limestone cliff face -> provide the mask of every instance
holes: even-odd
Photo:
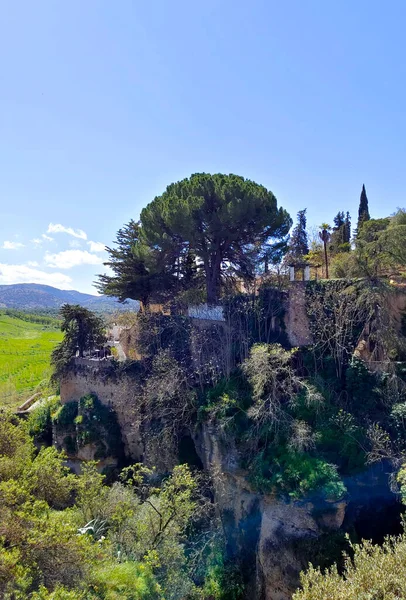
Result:
[[[228,542],[229,552],[237,558],[247,576],[247,599],[274,600],[289,600],[299,584],[299,572],[307,567],[309,559],[298,547],[298,541],[316,540],[323,533],[340,529],[345,516],[346,502],[330,503],[318,498],[309,499],[298,502],[292,502],[261,494],[252,490],[246,479],[246,473],[238,467],[238,454],[218,429],[209,425],[205,425],[195,434],[195,443],[205,468],[212,476],[219,508]]]
[[[321,536],[338,530],[343,527],[359,526],[359,537],[372,537],[371,526],[382,524],[382,534],[393,533],[388,526],[386,508],[392,512],[397,500],[388,486],[389,465],[379,465],[345,481],[349,494],[342,502],[332,503],[316,496],[298,501],[292,501],[258,493],[251,488],[246,477],[246,472],[239,467],[240,462],[238,452],[221,429],[209,423],[204,423],[193,430],[185,433],[191,441],[203,467],[210,475],[214,485],[216,501],[227,540],[228,551],[238,562],[245,573],[247,589],[246,598],[250,600],[289,600],[299,584],[299,572],[306,568],[311,557],[304,548],[316,545]],[[88,367],[73,372],[63,380],[61,387],[62,402],[77,400],[86,393],[94,392],[102,403],[112,407],[116,412],[121,429],[127,457],[135,462],[142,461],[150,464],[158,462],[158,467],[163,471],[172,467],[173,458],[159,442],[150,443],[151,433],[142,418],[140,406],[140,385],[136,378],[123,375],[118,378],[99,367]]]

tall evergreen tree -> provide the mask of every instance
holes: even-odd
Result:
[[[357,234],[356,232],[357,237],[364,222],[369,220],[370,218],[369,210],[368,205],[368,200],[366,192],[365,185],[363,185],[361,193],[358,213]]]
[[[103,264],[113,271],[113,275],[103,274],[98,276],[99,280],[96,285],[97,289],[104,295],[117,297],[121,303],[128,298],[141,301],[143,310],[147,308],[151,299],[161,300],[164,292],[171,292],[177,285],[180,257],[180,253],[171,249],[158,250],[145,245],[141,238],[141,224],[132,220],[118,231],[115,243],[116,248],[106,248],[110,258]]]
[[[337,214],[334,218],[334,225],[332,234],[331,239],[332,245],[336,251],[339,251],[339,247],[344,243],[345,231],[345,216],[343,211],[337,213]]]
[[[159,293],[168,295],[172,290],[181,291],[189,285],[194,286],[197,278],[204,278],[208,303],[213,304],[218,301],[225,286],[230,280],[253,279],[258,258],[270,244],[279,243],[287,236],[292,222],[288,213],[278,205],[275,196],[263,186],[239,176],[201,173],[170,185],[161,196],[157,197],[142,210],[140,223],[131,222],[117,233],[116,249],[106,248],[111,258],[104,264],[113,270],[113,275],[99,275],[98,289],[104,294],[117,296],[121,301],[127,298],[140,299],[144,305]]]
[[[336,231],[338,231],[345,223],[345,219],[344,212],[342,211],[337,213],[336,217],[334,217],[334,226],[333,230]]]
[[[351,238],[351,220],[350,213],[347,211],[345,219],[344,230],[344,243],[348,243],[349,245]]]
[[[299,260],[309,253],[308,238],[306,228],[307,219],[306,218],[306,209],[302,209],[297,214],[297,224],[293,230],[290,240],[289,245],[289,258]]]

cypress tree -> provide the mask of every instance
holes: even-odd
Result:
[[[345,219],[344,228],[344,243],[350,243],[351,237],[351,220],[350,213],[347,211]]]
[[[357,237],[364,222],[370,219],[370,216],[368,206],[368,200],[365,188],[365,185],[363,185],[361,193],[358,214],[357,233]]]

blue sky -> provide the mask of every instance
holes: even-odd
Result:
[[[95,274],[104,271],[102,245],[111,244],[117,230],[170,183],[196,172],[232,172],[253,179],[269,188],[292,215],[307,206],[309,225],[331,222],[338,210],[349,210],[355,222],[362,183],[366,185],[372,217],[381,217],[404,205],[406,142],[406,46],[404,40],[406,4],[400,1],[251,0],[151,0],[72,0],[68,2],[17,0],[0,4],[0,283],[31,281],[91,292]]]

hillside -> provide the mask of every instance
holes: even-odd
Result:
[[[27,398],[39,383],[50,375],[50,356],[53,348],[62,338],[59,320],[33,315],[26,315],[22,318],[18,315],[7,314],[0,310],[0,405],[6,405],[15,406]]]
[[[93,310],[107,312],[112,312],[116,310],[138,310],[138,302],[130,300],[125,305],[118,303],[115,299],[104,296],[98,296],[87,294],[72,290],[61,290],[50,286],[38,284],[16,284],[12,285],[0,285],[0,308],[13,308],[23,310],[57,309],[65,303],[78,304]]]

